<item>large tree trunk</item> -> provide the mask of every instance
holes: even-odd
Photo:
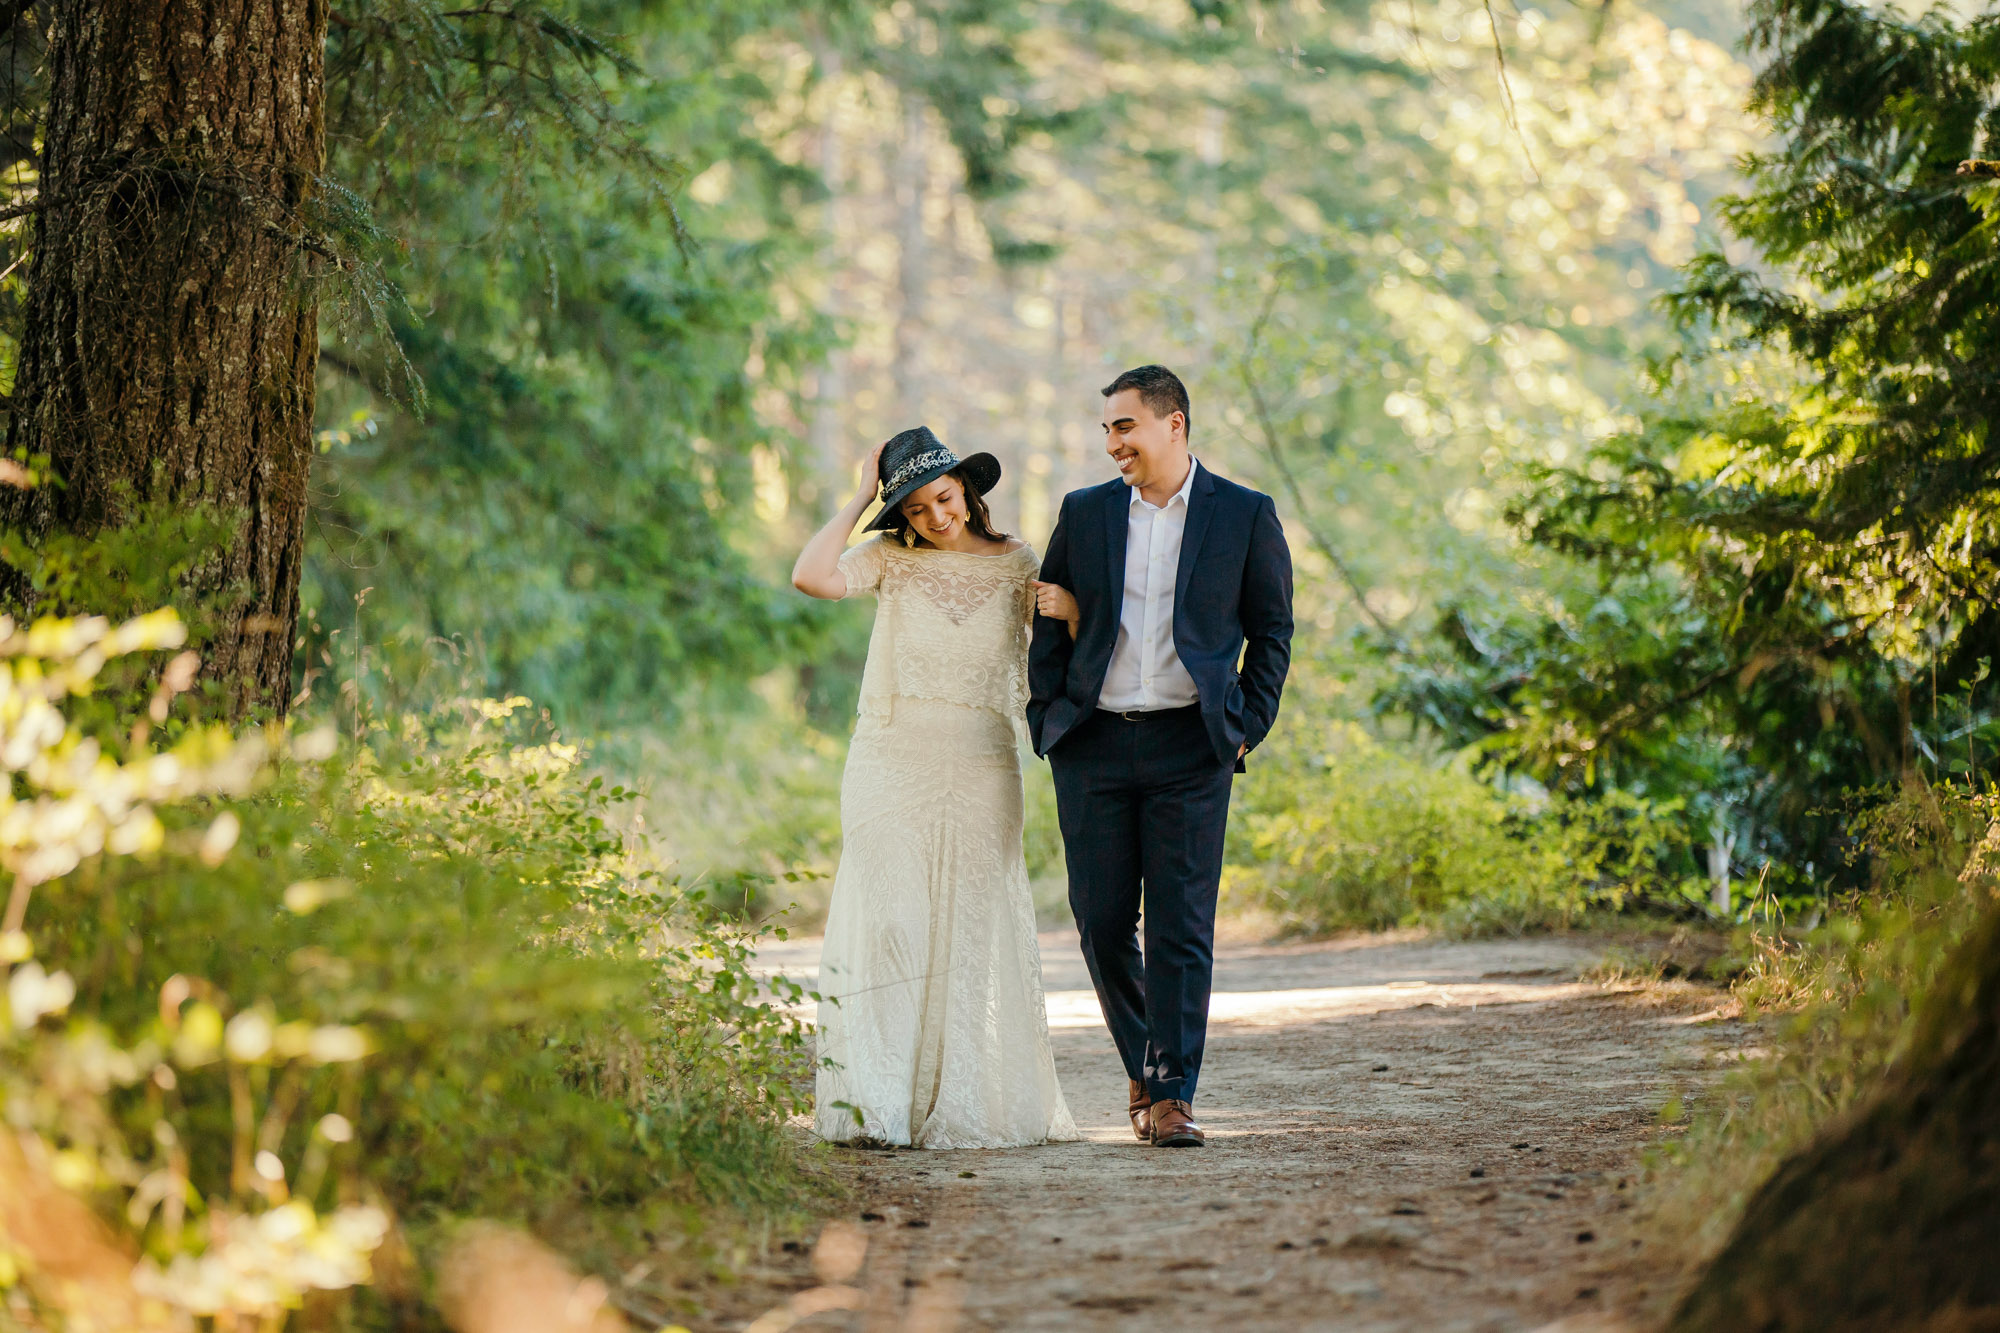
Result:
[[[1953,1333],[2000,1329],[2000,910],[1992,912],[1959,948],[1933,992],[1911,1051],[1870,1100],[1826,1129],[1811,1146],[1785,1163],[1753,1198],[1729,1243],[1682,1303],[1670,1327],[1676,1333]]]
[[[126,521],[137,504],[210,505],[228,521],[228,545],[197,566],[179,592],[222,601],[220,623],[206,649],[206,674],[225,685],[233,713],[286,707],[298,606],[317,353],[317,309],[306,261],[312,203],[323,162],[323,53],[327,0],[48,0],[48,110],[31,283],[9,445],[46,454],[62,485],[40,488],[25,504],[30,538],[57,530],[88,533]]]

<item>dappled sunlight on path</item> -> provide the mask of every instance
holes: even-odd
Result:
[[[1570,998],[1601,989],[1575,981],[1577,973],[1599,956],[1593,948],[1560,940],[1441,942],[1395,936],[1362,936],[1311,945],[1222,946],[1218,950],[1210,1024],[1285,1026],[1429,1005],[1443,1007],[1505,1004]],[[1082,963],[1074,930],[1046,931],[1039,936],[1051,1029],[1103,1029],[1102,1013]],[[782,975],[812,988],[818,979],[820,940],[800,938],[761,947],[755,971],[764,976]]]
[[[1717,1035],[1735,1031],[1710,994],[1594,984],[1582,976],[1603,955],[1604,942],[1572,937],[1450,942],[1409,935],[1219,948],[1211,1036],[1196,1113],[1211,1133],[1208,1149],[1168,1152],[1134,1142],[1124,1118],[1124,1080],[1069,933],[1041,937],[1058,1068],[1084,1141],[996,1152],[836,1152],[864,1201],[853,1219],[875,1246],[856,1284],[869,1293],[869,1315],[818,1315],[814,1327],[905,1328],[921,1309],[927,1326],[961,1329],[1116,1329],[1141,1321],[1201,1329],[1504,1330],[1611,1328],[1618,1313],[1659,1299],[1625,1215],[1639,1148],[1658,1132],[1657,1110],[1676,1090],[1705,1077]],[[818,960],[812,940],[769,950],[761,964],[809,983]]]
[[[1403,981],[1381,984],[1264,991],[1216,991],[1211,998],[1210,1025],[1277,1027],[1425,1006],[1450,1007],[1546,1001],[1597,992],[1597,986],[1581,984],[1444,984],[1421,981]],[[1090,991],[1060,991],[1048,995],[1050,1028],[1102,1027],[1103,1019],[1095,994]]]

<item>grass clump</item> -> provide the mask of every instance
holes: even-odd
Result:
[[[1774,912],[1742,930],[1738,953],[1748,962],[1732,988],[1753,1026],[1747,1061],[1684,1112],[1678,1101],[1667,1109],[1670,1122],[1686,1116],[1687,1130],[1656,1148],[1652,1167],[1655,1226],[1691,1261],[1714,1251],[1730,1233],[1750,1196],[1788,1158],[1883,1080],[1884,1072],[1908,1050],[1920,1014],[1955,946],[1992,906],[2000,880],[2000,794],[1912,783],[1892,799],[1856,816],[1850,826],[1858,858],[1867,864],[1868,888],[1833,903],[1811,929],[1792,929]]]

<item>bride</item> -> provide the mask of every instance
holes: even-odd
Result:
[[[1025,656],[1039,562],[1027,544],[995,532],[982,496],[999,480],[1000,463],[986,452],[960,460],[925,427],[897,434],[869,454],[860,489],[805,546],[792,573],[797,589],[826,600],[873,592],[878,602],[841,794],[843,849],[832,892],[822,963],[816,1131],[829,1141],[936,1148],[998,1148],[1078,1137],[1054,1071],[1022,843],[1023,793],[1017,736],[1026,701]],[[842,551],[880,481],[882,511],[869,526],[883,534]]]

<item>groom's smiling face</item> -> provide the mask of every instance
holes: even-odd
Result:
[[[1177,482],[1186,476],[1188,454],[1183,413],[1176,411],[1160,417],[1145,403],[1138,389],[1128,388],[1106,397],[1103,410],[1106,450],[1128,486],[1139,488]]]

